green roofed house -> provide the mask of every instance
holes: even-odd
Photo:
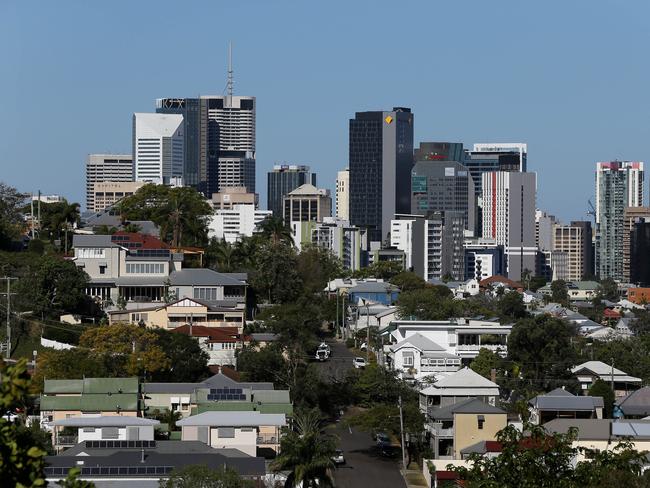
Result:
[[[147,383],[143,385],[145,416],[152,416],[155,410],[163,411],[168,410],[179,412],[185,418],[194,415],[212,411],[219,412],[257,412],[267,414],[280,414],[291,415],[293,411],[288,390],[274,390],[273,383],[262,383],[238,382],[221,373],[219,373],[199,383]]]
[[[137,377],[130,378],[93,378],[62,380],[45,380],[43,393],[40,398],[41,425],[47,429],[52,430],[56,421],[79,416],[123,416],[138,417],[141,410],[139,401],[140,397],[139,381]]]

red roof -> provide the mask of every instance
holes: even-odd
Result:
[[[609,309],[606,308],[603,313],[605,317],[610,318],[620,318],[621,316],[621,314],[615,310]]]
[[[485,452],[501,452],[502,450],[502,446],[500,442],[494,441],[485,441]]]
[[[507,286],[514,289],[523,289],[523,285],[508,278],[503,276],[497,275],[492,276],[480,281],[479,285],[484,288],[493,283],[502,283]]]
[[[440,481],[443,480],[455,480],[459,479],[459,474],[455,472],[451,471],[445,471],[447,470],[443,471],[436,471],[435,476],[436,476],[436,480]]]
[[[122,231],[118,231],[113,234],[111,238],[112,241],[127,248],[148,249],[169,249],[169,246],[158,238],[145,234],[128,232]],[[117,236],[121,238],[118,239],[114,238]]]

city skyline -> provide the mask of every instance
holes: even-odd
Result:
[[[587,12],[578,5],[562,5],[562,16],[557,16],[554,8],[505,2],[499,10],[471,1],[472,11],[457,27],[440,22],[432,32],[427,19],[435,10],[424,2],[406,9],[380,3],[368,13],[368,24],[356,25],[361,5],[349,5],[350,15],[341,16],[336,4],[307,6],[253,2],[255,9],[226,4],[220,12],[233,18],[245,12],[255,36],[244,38],[236,25],[223,24],[221,31],[193,55],[191,47],[204,45],[209,14],[197,16],[195,28],[172,25],[187,35],[158,40],[163,48],[148,51],[147,70],[135,70],[135,76],[125,78],[122,69],[134,70],[155,31],[173,26],[164,20],[165,7],[153,13],[143,4],[126,11],[126,2],[107,8],[13,4],[0,6],[8,27],[0,35],[11,72],[0,83],[6,93],[12,94],[0,121],[0,131],[16,136],[1,138],[2,166],[19,165],[5,179],[22,190],[61,194],[80,203],[84,201],[83,168],[88,153],[130,153],[132,113],[155,111],[155,99],[168,96],[189,97],[223,93],[227,81],[227,41],[233,41],[235,94],[258,97],[257,181],[261,183],[274,164],[306,164],[319,176],[319,186],[335,191],[336,172],[348,166],[347,124],[357,111],[386,110],[394,106],[410,106],[416,118],[414,141],[464,142],[465,148],[480,142],[523,142],[529,145],[528,171],[538,172],[538,206],[566,221],[586,218],[589,199],[594,200],[594,169],[596,161],[650,159],[643,143],[648,124],[644,108],[649,100],[642,86],[645,70],[636,61],[647,38],[639,14],[650,9],[641,1],[613,7],[592,4]],[[377,48],[372,25],[410,21],[410,34]],[[46,111],[64,119],[42,133],[39,146],[30,143],[33,121],[44,114],[42,100],[48,100]],[[425,55],[462,71],[464,76],[438,76],[435,67],[418,63],[418,77],[404,76]],[[314,28],[322,34],[323,25],[333,25],[349,36],[306,35]],[[457,6],[439,5],[435,14],[452,17],[466,12]],[[186,15],[217,7],[197,4],[189,5]],[[122,38],[114,38],[109,26],[123,21]],[[270,11],[278,14],[280,25],[264,23]],[[403,56],[392,66],[380,62],[399,53]],[[507,33],[493,27],[496,20],[509,24]],[[181,52],[187,56],[171,65],[168,60]],[[602,71],[602,56],[610,58],[608,71]],[[261,202],[267,201],[263,184],[258,187]],[[455,31],[454,43],[439,43]],[[207,54],[210,62],[199,64],[198,58]],[[312,98],[314,103],[289,103]]]

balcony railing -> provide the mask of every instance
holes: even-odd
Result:
[[[423,365],[419,368],[421,372],[454,372],[460,369],[460,365],[451,366],[453,365],[441,366],[427,365]]]
[[[461,351],[478,352],[482,348],[484,348],[494,352],[500,351],[505,352],[507,351],[507,345],[479,344],[460,344],[456,346],[457,351]]]
[[[441,423],[430,423],[428,425],[428,429],[432,435],[439,437],[453,437],[454,433],[454,427],[448,428],[443,428]]]
[[[278,436],[268,435],[262,435],[257,437],[257,444],[260,445],[280,444],[280,440]]]
[[[78,438],[77,436],[65,435],[60,435],[56,436],[56,445],[59,446],[72,446],[77,444],[78,442]]]

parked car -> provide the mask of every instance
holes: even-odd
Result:
[[[332,457],[332,461],[333,461],[335,465],[342,465],[346,462],[344,457],[343,452],[341,449],[337,449],[334,456]]]
[[[354,368],[358,369],[367,367],[366,366],[366,360],[363,358],[359,357],[355,357],[353,360],[353,364]]]
[[[318,348],[315,354],[315,358],[320,361],[323,361],[328,360],[331,354],[330,347],[325,343],[321,343]]]
[[[376,442],[376,445],[381,448],[385,448],[390,447],[392,443],[390,438],[386,433],[380,432],[378,433],[377,433],[375,438]]]

